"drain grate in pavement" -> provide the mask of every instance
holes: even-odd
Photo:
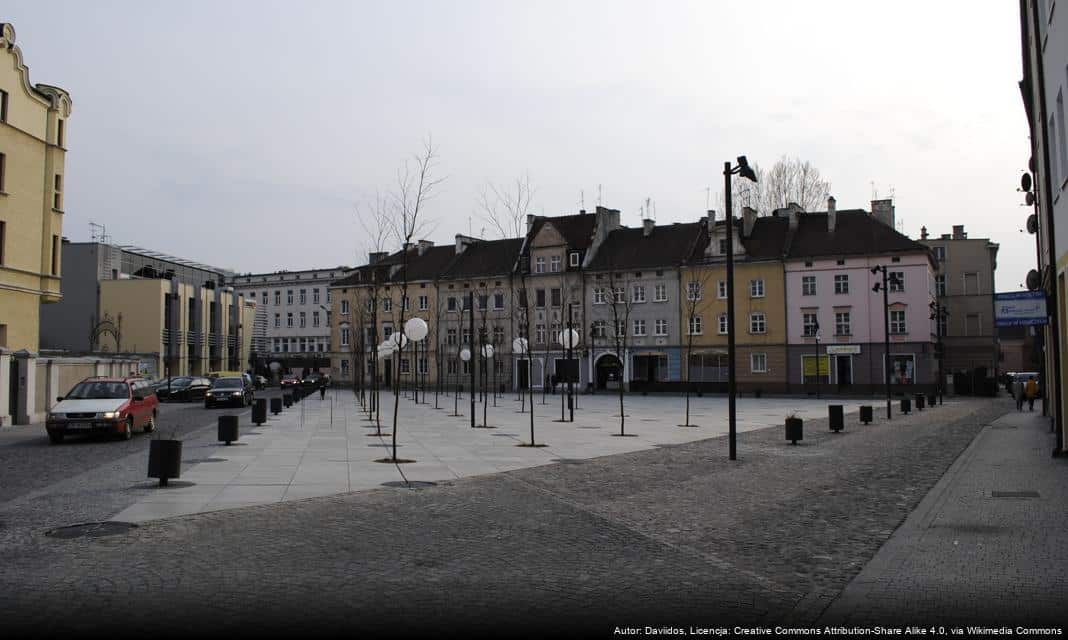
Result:
[[[581,464],[585,462],[585,460],[581,459],[557,458],[550,461],[565,464]]]
[[[203,463],[224,462],[228,460],[224,458],[216,458],[212,457],[210,458],[205,458],[193,459],[185,461],[186,464]]]
[[[1039,498],[1040,494],[1036,491],[1027,490],[1025,491],[991,491],[991,498]]]
[[[95,522],[78,524],[55,528],[45,532],[46,536],[62,539],[97,538],[124,534],[139,525],[131,523],[110,521],[108,522]]]
[[[437,482],[425,481],[390,481],[381,484],[384,486],[394,488],[416,489],[427,488],[437,486]]]

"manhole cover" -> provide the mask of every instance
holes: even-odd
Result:
[[[390,481],[381,484],[384,486],[393,488],[416,489],[427,488],[437,486],[437,482],[423,481]]]
[[[187,464],[202,463],[224,462],[228,460],[224,458],[201,458],[199,459],[193,459],[185,461]]]
[[[139,526],[132,523],[108,521],[110,522],[101,522],[85,523],[55,528],[46,532],[46,536],[62,539],[97,538],[123,534]]]
[[[1036,491],[1031,491],[991,491],[991,497],[996,498],[1039,498],[1040,494]]]

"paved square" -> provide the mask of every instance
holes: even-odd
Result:
[[[626,433],[634,437],[612,437],[619,432],[618,395],[579,395],[574,423],[560,421],[560,396],[535,396],[535,440],[548,446],[535,448],[516,446],[529,440],[529,413],[520,413],[515,394],[505,394],[486,406],[489,429],[470,428],[470,398],[459,400],[460,417],[451,416],[454,398],[443,395],[436,410],[432,393],[422,405],[402,396],[400,403],[397,457],[417,462],[399,465],[374,462],[391,454],[390,437],[374,437],[374,423],[367,421],[350,390],[334,388],[323,401],[316,395],[304,399],[263,425],[241,424],[241,439],[230,447],[222,443],[184,451],[188,460],[222,459],[218,461],[196,463],[183,469],[181,481],[174,486],[145,492],[144,498],[114,516],[114,520],[134,522],[207,511],[301,499],[376,488],[387,482],[436,482],[550,464],[563,459],[587,459],[718,437],[728,433],[726,397],[691,397],[690,422],[698,427],[679,427],[684,418],[684,398],[676,396],[625,396]],[[862,402],[790,398],[738,398],[738,431],[745,432],[781,424],[791,412],[805,419],[826,418],[828,402],[842,402],[846,414],[855,413]],[[390,433],[394,395],[382,393],[382,432]],[[476,404],[476,423],[482,425],[482,404]]]

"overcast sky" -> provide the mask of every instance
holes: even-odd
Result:
[[[106,225],[115,242],[135,244],[243,272],[335,266],[366,258],[353,211],[377,190],[392,187],[397,167],[432,134],[440,154],[439,174],[447,178],[427,212],[438,224],[430,239],[450,243],[455,233],[482,230],[475,208],[480,186],[528,173],[537,188],[536,211],[555,216],[595,207],[600,184],[603,205],[621,210],[624,224],[636,226],[646,197],[654,199],[658,222],[693,221],[706,209],[706,187],[722,192],[722,162],[743,153],[766,168],[784,154],[812,161],[830,181],[839,208],[870,208],[871,196],[894,196],[902,231],[915,238],[923,224],[936,236],[964,223],[970,237],[988,237],[1000,244],[998,290],[1016,290],[1035,261],[1034,237],[1020,232],[1028,212],[1015,188],[1029,156],[1028,130],[1017,84],[1021,76],[1018,6],[1015,2],[515,2],[177,2],[52,2],[5,0],[0,20],[13,23],[33,81],[61,86],[71,92],[74,108],[68,131],[65,235],[75,241],[89,240],[89,220]]]

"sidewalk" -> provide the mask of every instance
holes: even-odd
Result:
[[[1054,445],[1047,419],[1027,411],[1010,413],[987,425],[871,560],[824,613],[819,624],[868,626],[880,624],[1028,626],[1064,626],[1068,619],[1068,459],[1050,457]]]

